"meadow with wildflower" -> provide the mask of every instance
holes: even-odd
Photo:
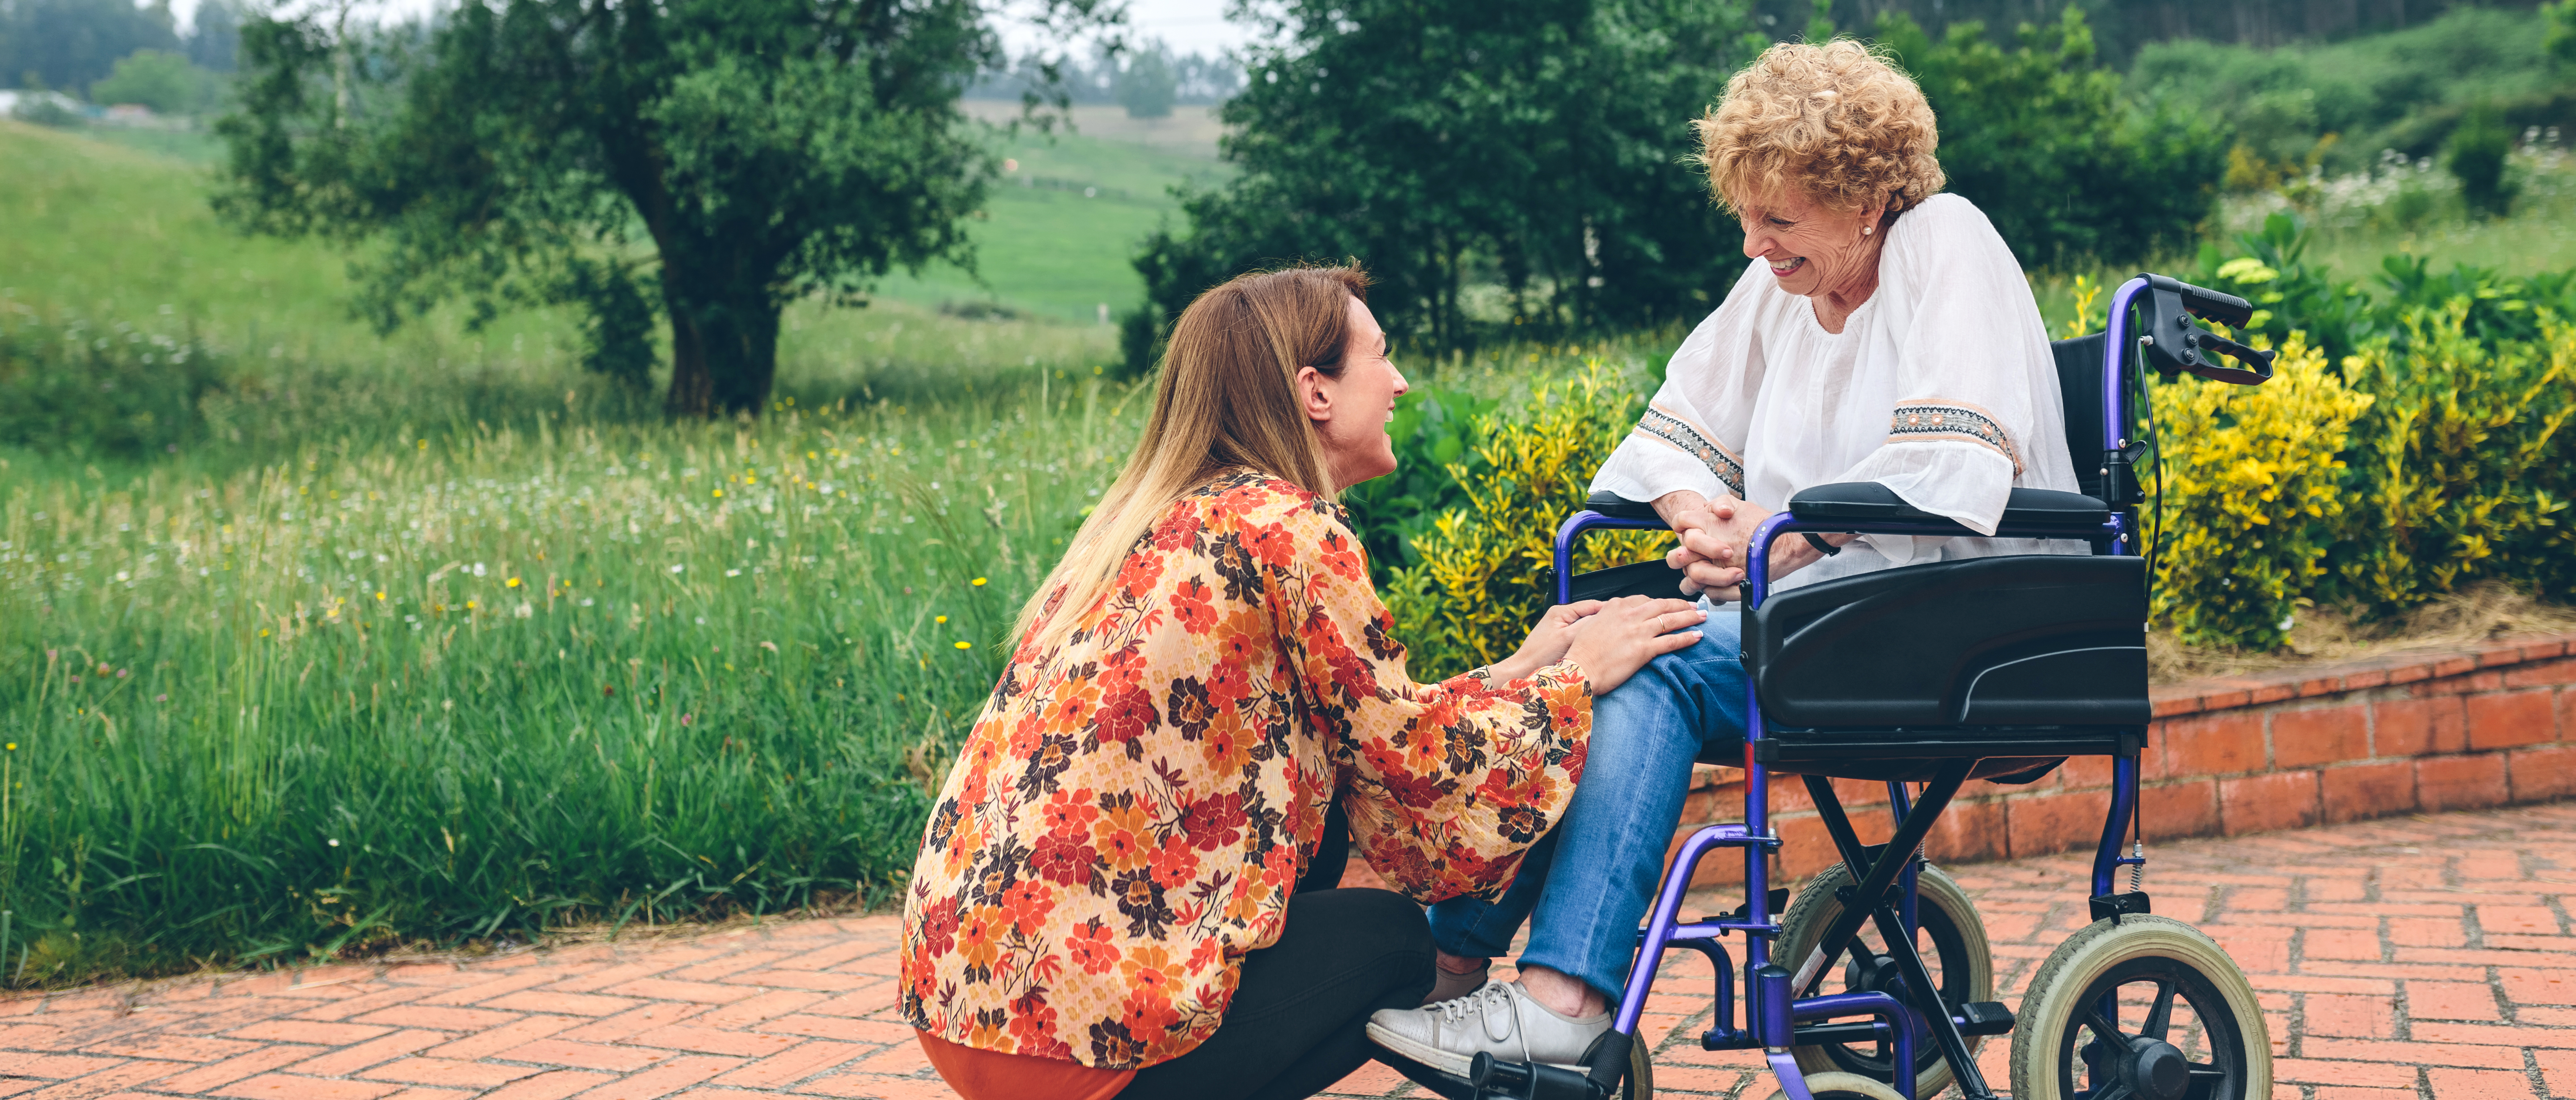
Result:
[[[565,427],[336,441],[221,478],[146,473],[16,483],[0,501],[0,704],[11,738],[0,815],[0,886],[14,923],[5,974],[12,980],[351,949],[410,940],[520,935],[571,920],[659,922],[711,910],[778,911],[883,885],[908,862],[929,786],[999,670],[1000,632],[1134,436],[1135,390],[1093,383],[930,410],[785,411],[758,426]]]

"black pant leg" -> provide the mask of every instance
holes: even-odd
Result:
[[[1295,886],[1292,898],[1304,896],[1338,887],[1348,862],[1351,839],[1347,815],[1337,798],[1331,806],[1317,851],[1307,870]]]
[[[1376,1050],[1362,1031],[1370,1012],[1416,1006],[1434,982],[1433,948],[1421,909],[1400,895],[1384,890],[1352,888],[1293,895],[1280,941],[1244,957],[1238,988],[1218,1030],[1186,1056],[1138,1072],[1118,1100],[1292,1100],[1314,1095],[1366,1064]]]

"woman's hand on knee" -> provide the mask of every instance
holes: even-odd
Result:
[[[1596,697],[1617,687],[1655,657],[1694,646],[1703,636],[1698,628],[1707,614],[1689,601],[1631,596],[1608,601],[1597,611],[1576,623],[1567,656],[1582,669]]]
[[[1601,600],[1586,600],[1552,607],[1534,624],[1523,645],[1511,657],[1488,667],[1488,683],[1498,683],[1524,678],[1565,659],[1577,625],[1606,606]]]

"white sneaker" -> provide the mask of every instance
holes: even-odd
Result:
[[[1390,1051],[1449,1074],[1465,1077],[1476,1052],[1490,1052],[1497,1060],[1544,1063],[1579,1070],[1581,1057],[1597,1037],[1609,1029],[1612,1015],[1606,1011],[1583,1020],[1565,1017],[1530,998],[1520,984],[1496,980],[1467,995],[1409,1010],[1384,1009],[1374,1013],[1365,1029],[1369,1039]]]

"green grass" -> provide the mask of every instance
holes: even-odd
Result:
[[[756,424],[667,424],[652,401],[574,370],[566,319],[530,311],[475,335],[443,316],[383,338],[347,318],[342,258],[314,245],[235,237],[207,214],[201,168],[78,135],[0,123],[0,217],[0,373],[42,371],[71,387],[61,431],[0,448],[0,738],[0,908],[10,913],[0,980],[29,984],[529,932],[568,921],[666,920],[704,912],[779,911],[829,897],[872,896],[907,870],[929,782],[996,676],[1000,631],[1135,437],[1140,394],[1096,375],[1112,338],[1093,324],[965,320],[894,300],[861,311],[800,305],[788,314],[777,413]],[[180,354],[210,387],[122,450],[97,443],[177,379]]]
[[[412,939],[520,933],[569,920],[667,919],[708,909],[774,911],[888,883],[908,865],[928,782],[991,686],[1007,621],[1134,436],[1134,391],[1087,380],[1039,394],[777,416],[757,425],[570,427],[321,439],[284,462],[209,477],[176,470],[21,479],[0,468],[0,704],[9,736],[0,823],[0,902],[37,949],[29,980],[102,968],[162,969],[198,958],[242,960]]]

